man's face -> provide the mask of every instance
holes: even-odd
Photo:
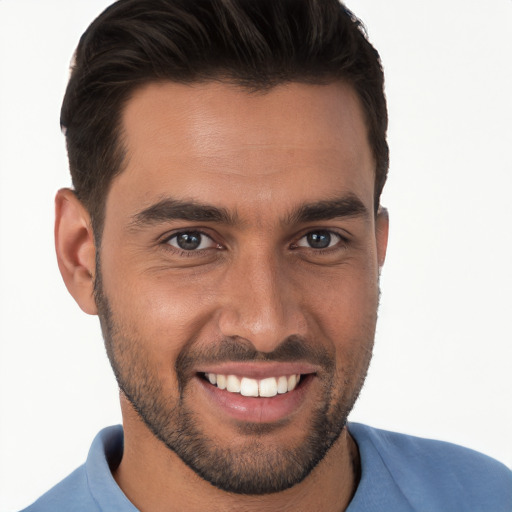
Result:
[[[378,272],[385,253],[385,219],[373,214],[374,162],[367,138],[362,111],[353,89],[340,83],[323,86],[292,84],[279,86],[265,93],[251,93],[229,84],[210,83],[188,86],[169,83],[144,87],[129,102],[124,113],[124,140],[127,151],[125,170],[113,181],[107,200],[100,259],[97,300],[109,356],[123,393],[152,432],[203,478],[224,490],[249,494],[280,491],[301,481],[336,442],[360,390],[371,358],[378,302]]]

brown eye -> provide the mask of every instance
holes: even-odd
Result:
[[[191,231],[189,232],[181,232],[174,235],[168,239],[167,243],[172,246],[185,251],[195,251],[215,247],[216,245],[211,238],[200,232],[196,231]]]

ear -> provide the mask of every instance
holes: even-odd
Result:
[[[55,244],[59,269],[68,290],[83,311],[89,314],[98,314],[93,294],[94,288],[95,261],[96,255],[93,232],[89,214],[71,189],[60,189],[57,194],[55,200],[56,213],[55,226]]]
[[[384,265],[387,249],[389,228],[389,215],[387,209],[380,206],[376,218],[376,232],[377,254],[379,269]]]

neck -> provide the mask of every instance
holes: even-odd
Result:
[[[114,478],[127,497],[142,512],[197,512],[207,510],[211,512],[230,511],[245,512],[278,511],[283,512],[321,510],[327,512],[339,512],[346,509],[356,489],[359,479],[359,456],[357,446],[346,428],[324,458],[302,482],[285,491],[259,496],[240,495],[226,492],[216,488],[201,478],[149,431],[128,403],[122,403],[125,436],[123,457],[119,467],[113,471]]]

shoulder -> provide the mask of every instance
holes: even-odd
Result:
[[[92,498],[88,488],[85,465],[81,466],[58,484],[43,495],[34,503],[21,512],[54,512],[58,510],[66,510],[66,512],[78,512],[87,511],[94,512],[100,510]]]
[[[362,482],[365,475],[369,479],[378,470],[380,480],[385,476],[392,485],[396,487],[408,502],[415,505],[411,510],[425,510],[425,505],[430,510],[512,511],[512,472],[501,463],[485,455],[454,444],[385,431],[359,424],[351,423],[348,427],[360,450],[362,470]]]
[[[33,504],[21,512],[54,512],[58,511],[75,512],[98,512],[108,510],[114,510],[118,512],[136,512],[136,508],[132,505],[114,480],[110,467],[116,467],[121,459],[123,450],[123,431],[121,426],[114,426],[102,430],[94,439],[85,464],[81,466],[42,496]]]

